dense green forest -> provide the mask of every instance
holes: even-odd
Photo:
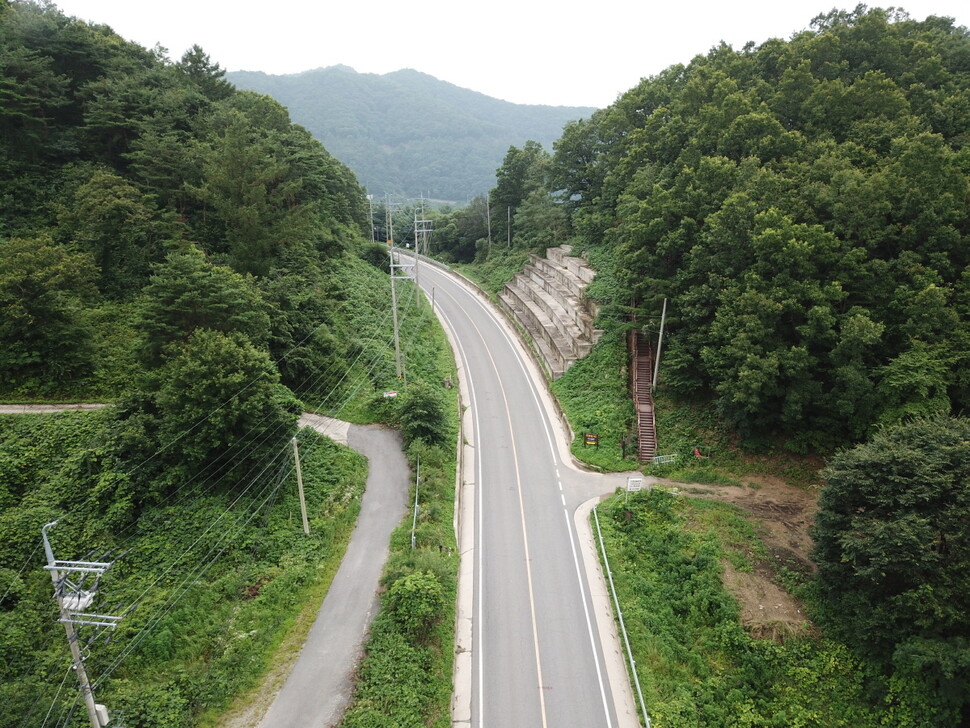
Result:
[[[0,726],[87,725],[39,539],[41,525],[57,521],[49,534],[57,558],[115,561],[98,585],[97,611],[123,618],[116,630],[81,627],[81,648],[99,701],[110,707],[113,723],[134,727],[211,725],[233,700],[254,686],[308,604],[315,614],[355,523],[367,466],[359,456],[296,424],[303,409],[331,412],[360,422],[383,421],[402,427],[410,458],[423,460],[425,492],[417,551],[392,559],[387,585],[393,598],[379,635],[397,645],[422,683],[421,701],[410,694],[404,710],[430,716],[447,710],[451,652],[448,628],[456,571],[450,541],[454,400],[441,381],[452,376],[449,352],[413,287],[401,292],[402,335],[410,387],[390,405],[380,393],[399,386],[391,338],[386,248],[371,245],[366,198],[354,175],[268,96],[235,89],[200,47],[193,47],[178,60],[123,40],[109,28],[68,18],[48,2],[0,2],[0,398],[6,402],[97,401],[110,405],[94,412],[0,417]],[[300,530],[291,441],[296,436],[303,455],[311,536]],[[411,605],[431,604],[436,612],[407,621]],[[373,678],[387,684],[391,677],[377,670]]]
[[[59,558],[122,555],[100,585],[105,609],[125,616],[117,632],[81,631],[98,694],[131,728],[209,723],[257,679],[301,607],[324,591],[353,523],[364,470],[359,458],[295,424],[304,408],[401,425],[410,458],[428,472],[415,552],[404,529],[394,535],[384,602],[346,725],[447,725],[455,555],[451,552],[452,398],[439,384],[452,374],[442,341],[415,295],[404,296],[409,392],[390,403],[379,392],[397,384],[388,335],[386,249],[372,244],[367,200],[354,175],[269,97],[236,88],[198,46],[176,61],[35,2],[0,2],[0,397],[7,401],[100,400],[112,405],[94,413],[0,417],[0,725],[84,725],[40,550],[39,526],[58,519],[50,534]],[[819,16],[805,33],[736,50],[725,45],[643,81],[611,106],[566,124],[560,139],[507,144],[490,193],[457,210],[405,210],[400,218],[434,218],[430,252],[451,262],[472,263],[485,286],[497,287],[534,251],[568,241],[599,269],[592,288],[606,333],[595,353],[555,385],[566,412],[620,434],[630,407],[623,394],[623,333],[636,327],[655,337],[661,301],[668,304],[657,419],[677,426],[676,448],[687,447],[686,429],[717,439],[713,456],[734,448],[829,457],[815,530],[817,574],[795,585],[824,636],[777,645],[743,636],[718,579],[719,559],[743,561],[722,535],[745,530],[728,512],[654,494],[607,507],[607,531],[622,555],[640,657],[669,725],[965,725],[970,707],[970,553],[967,408],[970,341],[970,34],[950,20],[861,7]],[[299,540],[289,444],[295,434],[305,450],[314,536]],[[638,611],[638,598],[655,605],[657,593],[671,599],[671,611]],[[413,243],[412,223],[402,224],[394,238]],[[375,237],[387,236],[377,204]]]
[[[948,18],[909,19],[904,12],[859,9],[818,16],[809,31],[737,50],[724,46],[646,79],[607,108],[567,125],[551,154],[535,143],[508,150],[486,209],[484,196],[437,223],[433,249],[450,260],[487,262],[511,249],[536,249],[567,240],[588,253],[614,285],[599,289],[610,316],[656,332],[662,300],[669,299],[662,372],[663,387],[681,396],[706,399],[751,445],[781,433],[795,450],[823,449],[865,438],[876,426],[905,416],[963,411],[970,400],[970,267],[970,38]]]
[[[236,87],[268,94],[287,107],[295,121],[303,125],[335,155],[350,167],[371,195],[386,196],[423,197],[463,204],[495,184],[494,172],[507,148],[533,138],[549,148],[567,122],[589,116],[595,108],[513,104],[459,87],[411,69],[380,75],[359,73],[345,66],[335,66],[289,75],[276,76],[254,71],[233,71],[226,76]]]

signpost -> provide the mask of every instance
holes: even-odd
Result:
[[[625,505],[628,505],[629,495],[632,492],[638,492],[642,490],[643,486],[643,478],[631,476],[627,478]]]

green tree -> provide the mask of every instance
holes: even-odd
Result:
[[[821,494],[814,532],[818,582],[830,621],[852,644],[903,671],[914,672],[917,665],[934,689],[943,708],[955,716],[970,699],[964,688],[970,679],[970,445],[970,419],[937,417],[916,419],[879,430],[869,442],[839,453],[825,471],[826,485]]]
[[[328,287],[321,284],[324,275],[307,261],[298,274],[275,272],[261,282],[262,296],[271,311],[268,346],[271,357],[276,361],[284,384],[296,390],[310,390],[331,394],[344,383],[349,359],[347,337],[342,336],[334,309],[334,298]],[[374,246],[379,248],[385,262],[388,256],[382,246]]]
[[[432,572],[415,572],[399,578],[390,587],[387,598],[387,604],[391,614],[404,631],[418,637],[423,637],[437,620],[444,605],[444,591],[437,577]]]
[[[94,352],[91,343],[91,329],[83,314],[84,308],[97,297],[96,279],[97,271],[87,253],[72,253],[45,237],[0,240],[0,383],[0,387],[7,391],[56,393],[90,372]]]
[[[493,217],[492,230],[494,239],[499,241],[506,240],[511,237],[508,228],[509,221],[515,217],[519,208],[529,196],[537,191],[546,189],[546,177],[550,156],[539,143],[531,140],[526,142],[523,148],[510,147],[501,165],[496,171],[497,184],[490,194],[490,202]]]
[[[269,333],[269,316],[254,281],[226,267],[210,264],[196,247],[170,254],[164,262],[154,266],[153,274],[141,300],[138,325],[144,336],[143,355],[145,362],[151,366],[158,366],[165,353],[165,348],[175,342],[187,340],[198,328],[243,334],[257,344],[265,343]]]
[[[447,423],[441,393],[425,383],[411,383],[398,400],[401,425],[405,441],[409,443],[415,440],[421,440],[430,445],[442,444],[447,434]]]
[[[532,249],[552,247],[567,242],[568,220],[562,203],[555,201],[551,194],[542,189],[536,189],[528,195],[518,207],[513,222],[514,231],[513,246]]]
[[[230,83],[224,80],[225,70],[221,69],[218,63],[213,64],[209,56],[197,43],[184,53],[181,59],[176,65],[176,69],[180,72],[192,83],[197,86],[206,98],[215,101],[227,98],[233,93],[234,89]]]
[[[61,209],[58,219],[60,237],[70,241],[77,248],[90,252],[99,270],[99,286],[103,294],[120,298],[127,297],[141,289],[147,282],[150,264],[160,258],[167,231],[154,208],[152,198],[145,196],[134,186],[118,175],[103,169],[96,169],[87,180],[76,189],[71,200]]]
[[[179,487],[187,479],[204,472],[207,479],[224,479],[228,486],[255,477],[280,455],[294,432],[301,407],[287,388],[280,384],[278,372],[266,353],[255,348],[245,335],[198,328],[185,339],[172,344],[162,365],[148,373],[120,405],[115,426],[115,448],[122,458],[144,465],[137,474],[149,494],[162,495],[171,487]]]

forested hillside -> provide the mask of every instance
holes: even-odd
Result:
[[[115,563],[100,581],[74,573],[68,578],[100,593],[92,609],[122,618],[117,630],[82,626],[79,641],[99,701],[109,706],[113,725],[176,728],[210,720],[258,679],[306,603],[319,606],[354,525],[366,469],[363,459],[296,423],[305,408],[403,424],[408,444],[426,453],[427,488],[451,497],[453,453],[434,438],[453,442],[447,408],[453,399],[439,384],[451,375],[448,353],[412,290],[400,296],[405,360],[415,391],[389,405],[379,394],[397,382],[391,339],[386,249],[370,246],[366,199],[353,174],[269,97],[232,88],[218,65],[196,46],[176,61],[122,39],[109,29],[65,17],[51,3],[0,2],[0,401],[100,401],[112,405],[92,413],[0,416],[0,727],[87,724],[40,540],[42,526],[57,521],[49,535],[57,559],[95,558]],[[439,527],[434,507],[419,520],[429,552],[421,568],[451,575],[449,504]],[[420,674],[438,711],[452,652],[422,634],[423,644],[407,653],[418,660],[433,652],[440,678]],[[301,447],[311,535],[302,534],[293,465],[293,436]],[[454,586],[424,575],[424,581],[450,595]],[[394,578],[408,578],[412,567],[398,562]]]
[[[533,138],[549,149],[568,121],[588,117],[595,108],[510,104],[409,69],[381,75],[358,73],[348,67],[337,66],[277,77],[259,72],[238,71],[226,75],[237,87],[271,95],[290,110],[294,120],[302,125],[354,171],[369,193],[381,197],[387,194],[416,198],[421,196],[463,203],[494,185],[494,171],[509,147]]]
[[[7,397],[98,392],[111,396],[119,383],[103,380],[118,363],[104,360],[116,350],[97,350],[115,343],[95,319],[120,326],[137,324],[146,338],[136,357],[151,368],[164,364],[170,345],[187,344],[193,329],[202,327],[228,335],[246,334],[232,347],[255,347],[278,358],[287,353],[282,373],[286,383],[309,376],[334,376],[325,365],[345,358],[341,343],[326,326],[329,305],[340,292],[320,286],[319,277],[360,240],[368,218],[363,193],[352,174],[304,130],[291,124],[285,109],[268,97],[232,89],[220,69],[197,46],[176,63],[121,39],[105,27],[89,26],[32,3],[17,3],[3,9],[0,105],[0,219],[4,264],[0,280],[1,392]]]
[[[504,250],[506,206],[513,222],[513,248],[553,243],[553,235],[527,237],[539,210],[553,221],[566,212],[568,232],[559,234],[589,251],[616,286],[601,290],[615,315],[637,314],[639,327],[656,329],[663,299],[669,299],[661,378],[666,391],[707,400],[750,443],[780,433],[798,451],[864,439],[876,426],[910,415],[965,411],[970,403],[970,192],[970,36],[947,19],[910,20],[906,15],[861,7],[854,12],[823,15],[789,41],[773,40],[735,50],[725,45],[640,83],[611,106],[566,127],[550,161],[523,148],[508,155],[492,195],[492,215],[503,227],[494,247]],[[454,257],[467,260],[485,234],[477,212],[453,219],[455,232],[473,226],[471,235],[435,235],[436,245]]]
[[[683,394],[711,396],[714,406],[745,436],[784,432],[797,447],[824,446],[865,437],[875,425],[911,415],[965,410],[970,400],[970,309],[970,211],[967,176],[970,162],[970,37],[945,18],[920,22],[862,9],[818,17],[809,33],[736,51],[723,47],[644,82],[590,121],[571,125],[557,147],[554,187],[565,189],[575,228],[591,243],[613,249],[624,296],[642,316],[656,315],[663,297],[669,298],[670,328],[663,366],[664,385]]]

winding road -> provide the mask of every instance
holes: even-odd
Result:
[[[453,717],[455,726],[518,728],[626,727],[639,725],[610,610],[585,518],[575,516],[581,505],[625,483],[625,474],[606,476],[582,472],[573,466],[564,434],[542,376],[505,319],[481,295],[450,274],[421,263],[418,275],[420,285],[433,301],[455,349],[466,407],[463,423],[465,446],[461,500],[462,572],[460,582],[457,667]]]

